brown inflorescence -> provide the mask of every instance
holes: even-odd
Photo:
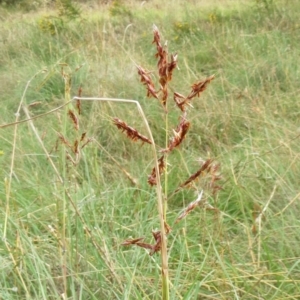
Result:
[[[183,183],[177,188],[175,192],[176,192],[181,189],[187,186],[192,182],[196,180],[204,171],[208,171],[210,170],[210,166],[212,162],[212,160],[211,159],[207,159],[202,165],[198,171],[193,174]]]
[[[145,136],[141,134],[135,129],[129,126],[123,121],[117,118],[114,118],[113,121],[117,128],[126,133],[127,137],[134,141],[140,140],[149,144],[152,144],[151,140]]]
[[[168,97],[168,89],[167,85],[168,83],[172,78],[172,74],[177,65],[177,59],[178,55],[176,54],[172,54],[171,57],[171,61],[169,62],[168,52],[167,49],[167,45],[162,46],[161,43],[160,33],[159,33],[158,29],[154,24],[153,29],[154,38],[153,42],[156,46],[157,50],[157,52],[155,56],[158,60],[157,64],[158,68],[159,82],[161,86],[160,90],[162,91],[162,96],[161,101],[164,107],[166,106],[166,102]]]
[[[148,183],[152,186],[157,184],[156,171],[155,166],[152,170],[151,174],[148,177]],[[165,168],[164,155],[162,156],[158,159],[159,170],[159,174],[162,174]]]
[[[188,205],[178,217],[175,222],[175,224],[177,223],[184,218],[193,210],[198,206],[199,206],[202,200],[203,190],[202,190],[198,196],[197,199],[190,203]]]
[[[196,83],[192,85],[192,89],[189,95],[186,97],[176,92],[174,92],[174,97],[173,97],[176,104],[179,108],[181,111],[185,111],[186,107],[184,106],[189,105],[190,105],[191,100],[195,97],[197,96],[200,97],[201,93],[206,89],[208,84],[214,79],[214,75],[212,75],[201,81],[197,82]]]
[[[142,242],[144,239],[143,237],[132,239],[128,239],[121,243],[122,246],[136,245],[142,248],[151,250],[150,251],[149,254],[151,256],[155,253],[161,250],[161,232],[159,231],[152,231],[152,234],[155,240],[155,244],[151,244]]]
[[[182,142],[190,127],[190,122],[187,121],[185,117],[185,115],[182,115],[180,123],[174,131],[174,135],[172,139],[171,139],[167,148],[160,151],[165,152],[169,152],[173,150],[174,148],[179,146]]]
[[[157,99],[160,99],[158,98],[158,94],[155,90],[155,87],[153,82],[150,76],[150,72],[147,71],[142,68],[143,67],[137,66],[138,70],[138,73],[141,77],[141,81],[145,86],[146,84],[147,90],[147,97],[151,97],[151,96]]]

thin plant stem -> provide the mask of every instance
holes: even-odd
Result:
[[[257,268],[260,268],[261,252],[261,241],[262,223],[262,219],[264,215],[264,214],[268,208],[269,205],[274,196],[275,192],[276,192],[277,186],[275,185],[269,198],[266,204],[256,219],[258,223],[258,246],[257,263]]]
[[[166,216],[167,212],[168,198],[168,155],[166,152],[165,161],[164,180],[165,193],[164,196],[164,203],[163,208],[164,214],[164,219],[167,220]],[[169,122],[168,118],[167,103],[169,102],[166,102],[166,106],[165,123],[165,149],[167,149],[168,145],[168,138]]]
[[[63,251],[59,251],[60,254],[62,274],[64,290],[64,295],[67,296],[67,254],[69,251],[65,248],[67,247],[66,238],[66,224],[67,208],[67,204],[66,193],[63,193],[62,205],[61,210],[61,217],[58,210],[58,220],[61,220],[61,239],[63,246]],[[62,70],[62,76],[64,80],[65,93],[64,94],[64,102],[65,104],[70,102],[70,91],[71,87],[70,82],[70,75]],[[68,107],[71,104],[64,106],[63,123],[63,136],[66,136],[67,131],[68,113]],[[67,175],[66,166],[66,156],[63,148],[61,151],[62,173],[62,177],[65,179]],[[59,209],[61,201],[57,199],[57,206]]]

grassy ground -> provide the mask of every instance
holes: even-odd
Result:
[[[42,10],[24,13],[1,10],[0,49],[1,114],[0,125],[13,122],[27,82],[32,78],[22,102],[32,116],[48,112],[63,104],[82,87],[82,96],[129,98],[139,100],[144,109],[158,144],[164,144],[164,115],[157,101],[146,97],[145,87],[140,84],[135,65],[139,64],[149,70],[155,70],[152,24],[156,24],[168,42],[169,50],[179,54],[179,69],[175,71],[171,89],[187,95],[192,83],[214,73],[215,79],[201,97],[193,102],[194,109],[188,116],[193,125],[183,144],[170,158],[168,189],[170,193],[199,168],[197,160],[211,158],[221,166],[222,188],[216,197],[208,196],[208,201],[221,212],[217,213],[199,207],[173,229],[168,237],[171,289],[171,299],[300,299],[299,200],[299,139],[300,117],[299,87],[300,71],[299,66],[300,42],[299,1],[211,1],[177,1],[162,4],[158,1],[101,6],[94,4],[82,8],[81,17],[58,17],[56,11]],[[33,121],[0,129],[0,220],[1,244],[0,299],[161,299],[160,255],[149,256],[146,250],[136,247],[122,247],[121,242],[130,237],[143,237],[153,244],[151,230],[159,227],[156,205],[156,191],[146,183],[154,163],[150,148],[130,141],[112,125],[111,118],[117,117],[147,134],[135,107],[127,104],[83,102],[79,133],[75,131],[64,107]],[[72,143],[83,132],[95,139],[82,150],[80,162],[76,167],[66,157],[66,147],[57,141],[60,132]],[[171,225],[182,209],[196,197],[191,188],[180,192],[169,200],[168,220]],[[253,234],[253,214],[264,211],[261,227]],[[118,165],[119,164],[138,180],[138,185],[133,185]],[[171,113],[169,131],[178,123],[178,115]],[[21,108],[19,120],[26,119],[25,111]],[[203,186],[203,179],[195,185],[199,191]],[[70,93],[65,84],[71,78]],[[42,145],[50,154],[48,159]]]

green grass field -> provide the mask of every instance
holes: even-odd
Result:
[[[147,136],[147,130],[134,104],[82,100],[78,131],[74,130],[74,123],[68,115],[68,109],[77,106],[66,102],[78,94],[81,85],[83,97],[110,97],[138,100],[146,115],[157,145],[165,145],[166,134],[171,137],[180,117],[170,92],[169,103],[169,126],[165,126],[165,114],[158,100],[146,97],[146,90],[138,75],[136,64],[153,72],[153,80],[157,80],[152,24],[159,28],[163,41],[168,41],[168,53],[178,53],[178,68],[174,71],[170,91],[188,95],[192,84],[214,74],[215,78],[199,98],[194,99],[187,115],[192,125],[182,144],[168,156],[168,176],[163,178],[164,194],[172,195],[168,201],[167,220],[172,229],[168,236],[170,299],[300,299],[300,206],[299,202],[300,154],[300,84],[300,2],[296,0],[261,1],[241,0],[185,1],[132,1],[102,5],[91,2],[81,6],[80,15],[60,16],[55,8],[43,7],[33,11],[23,11],[0,7],[0,82],[1,90],[0,139],[0,299],[162,299],[160,252],[151,256],[141,247],[120,245],[128,238],[144,237],[147,243],[155,244],[151,231],[160,229],[156,189],[148,185],[147,179],[155,163],[149,145],[131,141],[113,125],[112,118],[118,117]],[[211,158],[215,164],[220,164],[221,190],[214,196],[207,187],[209,178],[205,176],[172,196],[173,191],[199,168],[199,161]],[[209,210],[199,206],[178,224],[173,225],[180,212],[203,190],[206,199],[216,210]],[[76,157],[71,148],[84,131],[91,140]],[[22,123],[4,126],[30,117],[36,118]],[[71,145],[70,149],[62,141],[62,135]],[[127,174],[136,179],[132,182]]]

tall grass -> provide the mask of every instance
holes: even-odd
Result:
[[[184,95],[186,87],[200,78],[215,74],[213,85],[197,100],[193,102],[194,112],[190,120],[192,125],[182,147],[170,158],[168,188],[170,193],[196,171],[196,159],[214,158],[221,163],[222,189],[211,202],[220,212],[219,216],[197,207],[168,237],[170,299],[299,299],[299,189],[298,184],[299,170],[299,103],[298,99],[299,81],[299,34],[298,1],[268,1],[268,7],[249,1],[233,1],[207,5],[177,1],[162,6],[155,2],[149,3],[124,2],[126,15],[109,13],[109,6],[95,12],[83,7],[82,17],[65,23],[55,34],[41,30],[39,22],[46,12],[26,14],[20,22],[21,13],[1,10],[2,25],[0,32],[0,74],[2,97],[1,125],[13,122],[26,84],[33,75],[42,70],[30,83],[23,101],[30,117],[54,111],[27,122],[0,128],[1,237],[5,237],[1,246],[0,297],[4,299],[161,299],[160,255],[149,256],[147,250],[137,247],[124,248],[120,244],[130,237],[143,237],[151,241],[151,231],[157,229],[159,221],[155,207],[156,195],[145,180],[153,168],[153,157],[150,148],[130,143],[126,137],[119,134],[110,119],[116,116],[146,134],[137,113],[125,104],[82,102],[79,131],[74,131],[74,124],[67,115],[69,105],[56,109],[77,94],[80,85],[83,97],[111,97],[137,99],[143,108],[153,132],[160,132],[155,143],[162,145],[165,141],[163,114],[159,103],[147,98],[136,71],[136,64],[153,71],[155,48],[150,46],[152,22],[158,26],[164,39],[168,39],[169,53],[179,52],[178,66],[170,87]],[[66,156],[66,149],[73,158],[71,150],[57,140],[60,132],[72,145],[84,133],[95,140],[82,149],[80,162],[75,166]],[[192,189],[176,193],[168,205],[167,219],[172,220],[195,198]],[[66,99],[62,68],[72,78],[69,95]],[[175,128],[178,120],[176,115],[169,118],[170,128]],[[135,186],[123,170],[129,173],[139,183]],[[19,120],[27,119],[26,110],[20,112]]]

